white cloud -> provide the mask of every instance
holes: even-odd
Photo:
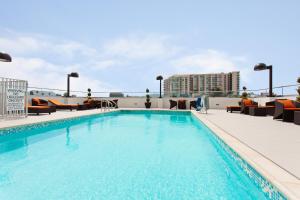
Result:
[[[68,41],[66,40],[62,41],[56,40],[52,38],[44,36],[26,36],[12,35],[9,37],[4,37],[0,38],[0,49],[4,49],[14,55],[19,56],[29,55],[33,54],[38,55],[36,54],[43,55],[54,55],[59,58],[64,59],[68,58],[69,59],[87,57],[87,58],[92,57],[96,57],[98,54],[96,49],[92,48],[80,43],[72,41]]]
[[[19,36],[21,37],[9,38],[0,38],[0,47],[1,49],[5,49],[6,51],[15,53],[20,54],[29,52],[41,50],[39,49],[44,46],[44,43],[41,41],[36,40],[35,38],[29,37]]]
[[[29,86],[34,87],[48,88],[59,89],[66,89],[66,84],[67,74],[73,71],[77,71],[78,66],[74,65],[67,66],[57,65],[48,62],[42,59],[38,58],[23,58],[15,57],[11,63],[7,63],[3,62],[0,63],[1,72],[1,76],[6,77],[28,80]],[[100,81],[92,77],[88,76],[84,74],[80,74],[80,77],[77,79],[73,78],[71,86],[73,90],[80,91],[85,91],[89,88],[93,88],[93,91],[101,91],[116,90],[114,87],[106,83]]]
[[[110,41],[104,44],[103,49],[104,53],[109,56],[123,57],[130,59],[140,59],[159,58],[166,57],[170,56],[174,54],[178,51],[177,47],[173,46],[169,43],[169,39],[167,36],[157,35],[145,35],[141,36],[131,36],[119,38]]]
[[[96,49],[92,48],[89,47],[80,43],[72,41],[65,41],[66,42],[64,42],[60,44],[51,45],[53,44],[48,44],[49,47],[52,48],[52,51],[58,54],[62,54],[64,56],[68,56],[66,57],[72,58],[76,56],[80,56],[93,57],[97,56],[97,54],[98,54]]]
[[[96,70],[101,70],[109,68],[115,66],[121,65],[123,63],[117,60],[113,60],[111,59],[109,60],[105,60],[97,61],[93,63],[89,64],[92,66],[90,67]]]
[[[239,69],[238,64],[241,60],[241,58],[239,57],[232,57],[222,52],[221,52],[214,50],[206,50],[196,54],[188,55],[184,56],[171,62],[172,66],[173,64],[177,72],[188,73],[204,73],[223,72],[227,72],[237,70]]]
[[[98,70],[101,64],[104,67],[109,67],[114,64],[113,61],[100,61],[99,56],[99,52],[95,49],[74,41],[60,41],[53,38],[38,35],[26,36],[20,35],[16,33],[13,33],[8,36],[0,38],[0,50],[4,49],[12,55],[13,62],[9,63],[0,62],[0,67],[1,77],[7,77],[28,80],[29,86],[34,87],[65,89],[66,87],[66,78],[67,74],[73,71],[77,71],[80,75],[80,79],[72,79],[72,85],[75,90],[79,90],[86,91],[88,87],[93,88],[94,91],[98,90],[110,90],[115,89],[110,85],[97,80],[93,75],[89,76],[85,73],[90,63],[94,63]]]

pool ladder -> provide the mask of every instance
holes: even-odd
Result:
[[[116,103],[115,102],[104,99],[102,100],[101,101],[101,105],[102,103],[101,107],[102,110],[103,108],[103,111],[110,111],[110,109],[115,108],[116,108]],[[105,102],[104,106],[103,106],[102,102]]]

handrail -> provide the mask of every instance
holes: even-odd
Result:
[[[101,102],[103,102],[106,102],[106,104],[104,104],[106,106],[104,107],[106,111],[107,108],[109,110],[113,108],[116,108],[117,104],[115,102],[105,99],[101,99]],[[103,105],[102,103],[101,104],[101,108],[103,108]]]
[[[230,95],[240,93],[244,91],[242,90],[234,91],[236,90],[228,91],[209,91],[205,90],[207,91],[202,91],[192,92],[193,94],[197,93],[202,94],[219,94]],[[139,91],[96,91],[91,93],[96,94],[108,94],[111,92],[119,92],[125,94],[133,95],[135,94],[139,96],[142,94],[145,94],[145,92]],[[65,92],[68,90],[64,89],[55,88],[37,87],[29,86],[28,89],[35,90],[44,91],[42,90],[51,91]],[[279,89],[283,90],[280,92],[282,96],[284,92],[283,89],[288,88],[296,87],[300,86],[300,84],[292,84],[288,85],[284,85],[278,86],[273,87],[273,90]],[[174,92],[168,93],[164,92],[165,96],[172,95],[174,94],[172,93],[178,93],[178,94],[182,92],[182,95],[191,95],[179,89],[177,91],[176,89],[172,91]],[[270,89],[268,88],[262,88],[258,89],[248,89],[245,91],[250,92],[254,92],[267,91]],[[86,91],[74,90],[69,91],[73,93],[87,94],[88,92]],[[150,93],[152,94],[159,94],[158,90],[153,92]],[[292,90],[289,89],[291,93]],[[293,92],[292,96],[294,94]]]

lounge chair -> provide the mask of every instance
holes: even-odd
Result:
[[[258,103],[253,101],[254,100],[248,99],[243,99],[241,103],[241,109],[240,113],[249,114],[249,107],[257,107],[258,105]]]
[[[178,100],[178,109],[186,109],[186,100],[182,99],[183,100]]]
[[[257,106],[249,107],[249,114],[255,116],[267,116],[265,115],[273,116],[275,111],[275,101],[269,101],[271,102],[267,102],[266,101],[265,106],[261,106],[255,107]]]
[[[194,101],[190,101],[190,110],[193,108],[197,109],[196,103],[195,99]]]
[[[266,107],[267,115],[274,116],[275,110],[275,101],[269,101],[271,102],[266,102],[265,107],[264,105],[265,109]],[[288,100],[286,99],[276,99],[279,100]]]
[[[231,113],[235,111],[238,112],[242,111],[241,110],[241,106],[227,106],[226,109],[227,112],[231,112]]]
[[[175,106],[177,110],[177,101],[171,100],[169,100],[170,104],[170,109],[174,108]]]
[[[300,111],[295,111],[294,114],[294,123],[298,125],[300,125]]]
[[[52,112],[56,112],[56,107],[54,106],[32,106],[28,105],[27,107],[28,111],[28,113],[34,113],[38,115],[41,113],[47,113],[51,114]]]
[[[99,102],[92,99],[88,99],[84,101],[83,104],[89,109],[100,108],[101,106],[101,101],[99,104]]]
[[[53,99],[49,99],[48,101],[54,105],[55,105],[57,109],[68,109],[72,111],[73,109],[77,109],[78,107],[78,105],[74,104],[64,104],[57,100]]]
[[[292,122],[294,119],[294,112],[296,111],[300,111],[300,103],[296,102],[292,100],[276,100],[275,103],[275,112],[273,118],[274,119],[283,119],[283,121]]]
[[[48,102],[49,101],[45,100],[38,98],[32,98],[32,106],[48,106]]]

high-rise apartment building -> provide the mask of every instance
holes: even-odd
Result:
[[[201,94],[208,94],[217,96],[230,95],[239,95],[240,85],[240,72],[236,71],[236,72],[223,73],[201,74],[194,74],[174,75],[164,80],[164,92],[165,96],[195,96]]]

